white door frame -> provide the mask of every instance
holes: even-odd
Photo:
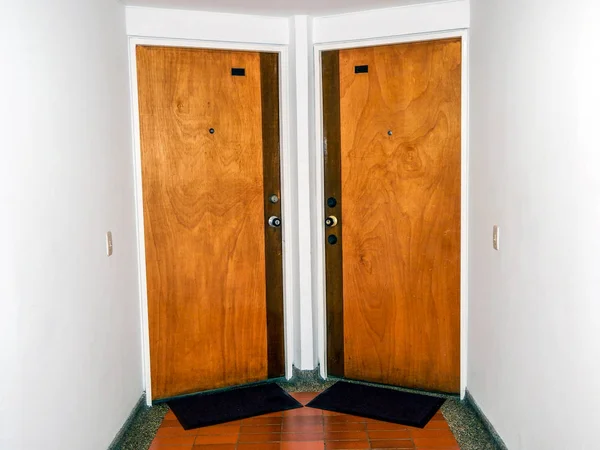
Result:
[[[464,398],[467,380],[468,310],[468,192],[469,142],[468,111],[469,102],[468,93],[469,89],[468,30],[460,29],[441,32],[410,34],[389,37],[315,44],[314,49],[315,109],[316,163],[315,172],[317,183],[314,200],[318,206],[315,220],[318,246],[313,249],[318,298],[315,299],[315,304],[319,306],[317,313],[317,326],[319,349],[320,373],[323,378],[327,377],[327,345],[325,274],[325,245],[324,220],[325,216],[324,201],[324,165],[323,152],[321,51],[376,46],[461,37],[462,43],[461,120],[461,255],[460,336],[460,396]]]
[[[293,223],[297,222],[297,210],[292,203],[293,196],[292,175],[292,160],[290,152],[289,113],[289,64],[288,47],[284,45],[226,42],[146,37],[129,37],[129,60],[132,118],[132,140],[134,168],[136,219],[137,234],[139,293],[140,305],[144,384],[146,393],[146,402],[149,407],[152,403],[148,306],[144,230],[140,133],[137,74],[136,45],[220,49],[279,53],[280,93],[280,149],[281,165],[283,257],[285,377],[291,379],[294,348],[293,323],[293,309],[294,295],[292,274],[293,262],[292,242],[293,230]]]

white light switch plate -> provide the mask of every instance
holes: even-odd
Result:
[[[107,256],[111,256],[113,253],[113,245],[112,232],[110,231],[109,230],[106,234],[106,248]]]
[[[495,250],[499,250],[499,237],[500,239],[499,232],[499,226],[495,225],[494,224],[493,231],[493,247]]]

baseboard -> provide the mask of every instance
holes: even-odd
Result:
[[[146,402],[146,393],[144,392],[134,407],[123,425],[117,434],[108,448],[108,450],[120,450],[122,446],[122,441],[126,434],[134,419],[145,406]]]
[[[472,410],[473,410],[487,430],[492,437],[499,450],[509,450],[505,444],[491,423],[487,418],[478,405],[468,390],[466,390],[465,401]]]

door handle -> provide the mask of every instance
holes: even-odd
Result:
[[[330,216],[325,219],[325,225],[330,228],[334,227],[337,225],[338,221],[338,219],[334,216]]]
[[[281,225],[281,220],[279,217],[275,216],[271,216],[270,218],[269,216],[268,222],[269,226],[273,228],[279,228]]]

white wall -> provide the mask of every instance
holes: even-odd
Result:
[[[472,0],[471,57],[470,232],[469,390],[511,450],[597,449],[598,406],[600,402],[600,263],[600,176],[600,140],[599,136],[600,72],[600,6],[596,0]],[[492,225],[501,226],[500,252],[492,250]]]
[[[126,32],[123,6],[112,0],[32,0],[24,2],[2,2],[0,21],[0,133],[1,139],[0,190],[2,251],[0,255],[0,448],[13,450],[48,449],[105,450],[142,394],[139,306],[137,282]],[[105,231],[112,230],[114,238],[114,255],[108,259],[105,252]]]

